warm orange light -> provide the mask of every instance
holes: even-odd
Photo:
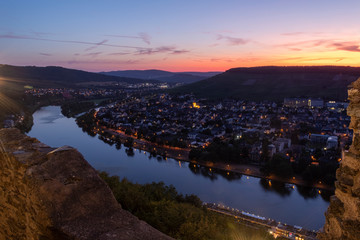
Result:
[[[201,107],[195,102],[193,102],[192,105],[193,108],[195,108],[199,109]]]

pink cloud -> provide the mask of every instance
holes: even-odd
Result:
[[[85,50],[85,51],[89,51],[94,49],[97,48],[97,47],[102,45],[106,43],[107,41],[108,43],[108,40],[105,40],[101,41],[97,43],[95,43],[95,46],[90,47],[86,49]]]
[[[339,43],[333,43],[330,45],[334,47],[338,50],[348,51],[355,52],[360,52],[360,44],[359,44],[355,42],[341,42]]]
[[[100,42],[92,42],[73,40],[63,40],[55,39],[43,38],[27,36],[22,35],[10,34],[0,34],[0,39],[14,39],[33,40],[51,42],[63,43],[78,44],[86,45],[99,46],[105,46],[110,47],[123,48],[138,49],[141,47],[134,46],[122,45],[110,44],[106,43],[107,41],[108,40],[104,40]]]
[[[107,55],[112,56],[118,56],[127,55],[131,53],[121,52],[116,52],[114,53],[110,53]]]
[[[149,45],[151,44],[151,38],[149,34],[142,32],[137,34],[139,35],[137,36],[121,35],[107,35],[105,36],[120,38],[127,38],[136,39],[140,39],[144,42]]]
[[[52,56],[52,54],[40,52],[39,54],[45,56]]]
[[[98,57],[101,53],[102,55],[102,52],[101,52],[92,52],[94,53],[89,53],[82,56]]]
[[[305,48],[323,47],[334,50],[338,50],[354,52],[360,52],[360,45],[358,42],[354,41],[349,41],[343,42],[336,40],[332,39],[328,39],[324,40],[323,39],[319,40],[312,40],[293,42],[277,45],[277,47],[286,47],[291,50],[295,51],[299,51]]]
[[[244,45],[250,42],[251,41],[247,39],[234,37],[226,36],[219,34],[217,36],[217,40],[223,40],[223,39],[227,41],[229,45],[235,46],[240,45]]]
[[[191,51],[187,50],[175,50],[170,54],[175,54],[176,55],[177,54],[181,54],[188,53]]]
[[[171,46],[160,46],[162,47],[152,48],[139,48],[136,54],[137,55],[150,55],[162,53],[177,54],[182,54],[190,52],[189,50],[179,50],[175,48],[177,47]]]

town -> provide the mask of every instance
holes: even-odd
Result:
[[[335,172],[342,157],[342,151],[346,151],[351,143],[352,133],[348,128],[350,118],[346,114],[347,103],[331,101],[325,102],[320,99],[284,99],[284,103],[266,102],[259,103],[230,99],[219,101],[210,101],[206,99],[198,99],[189,94],[175,96],[165,93],[158,93],[144,96],[127,98],[107,105],[98,109],[94,115],[97,124],[107,129],[111,129],[113,133],[122,133],[135,139],[149,142],[158,147],[179,148],[189,152],[188,159],[180,158],[182,160],[195,160],[241,164],[249,164],[260,166],[263,172],[276,174],[286,178],[299,173],[305,180],[322,182],[332,185],[335,179]],[[94,132],[99,133],[97,128]]]
[[[235,99],[212,100],[204,99],[199,99],[190,94],[174,95],[162,90],[157,85],[157,91],[139,86],[135,88],[109,89],[28,89],[25,95],[37,101],[57,97],[74,102],[98,99],[112,99],[101,105],[95,104],[84,107],[96,109],[95,113],[91,114],[91,122],[97,126],[83,124],[84,120],[77,123],[93,135],[99,134],[102,140],[113,144],[120,139],[116,135],[121,134],[126,137],[125,146],[139,148],[143,142],[152,146],[142,149],[147,150],[151,149],[152,153],[187,161],[210,162],[226,164],[244,164],[256,166],[265,175],[274,174],[281,177],[289,178],[299,174],[304,181],[322,183],[333,185],[335,180],[335,172],[342,159],[343,151],[347,151],[352,142],[352,131],[348,128],[350,121],[350,117],[346,115],[347,102],[325,101],[321,99],[293,98],[286,98],[282,103],[265,101],[259,103]],[[11,120],[7,120],[6,124],[11,125]],[[172,155],[170,150],[176,150]]]

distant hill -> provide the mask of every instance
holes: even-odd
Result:
[[[206,77],[207,78],[223,73],[224,72],[178,72],[176,73],[188,74],[196,76]]]
[[[303,67],[278,67],[271,66],[267,67],[239,68],[230,69],[223,73],[207,79],[191,84],[179,87],[170,91],[173,93],[193,93],[200,97],[205,97],[213,99],[231,97],[247,100],[259,101],[266,100],[282,101],[286,97],[318,97],[326,99],[343,100],[347,99],[347,86],[360,77],[360,67],[354,67],[319,66]]]
[[[0,65],[0,126],[1,126],[6,114],[15,114],[21,111],[23,105],[22,98],[25,86],[40,87],[49,87],[53,88],[62,87],[84,87],[88,85],[95,86],[112,86],[116,83],[126,82],[127,83],[156,82],[159,81],[129,78],[110,76],[82,71],[78,70],[68,69],[60,67],[39,67],[29,66],[23,67],[7,65]]]
[[[40,86],[74,86],[81,83],[93,83],[116,82],[136,83],[149,82],[142,79],[138,79],[132,78],[111,76],[95,73],[78,70],[52,66],[47,67],[43,67],[27,66],[23,67],[7,65],[0,65],[0,77],[10,80],[25,83],[29,85]],[[157,81],[150,80],[150,82],[155,82]]]
[[[191,83],[196,82],[221,73],[222,72],[171,72],[159,70],[126,70],[122,71],[118,71],[102,72],[100,73],[112,76],[127,77],[137,78],[147,80],[153,79],[169,83]]]

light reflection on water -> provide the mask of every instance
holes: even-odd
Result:
[[[66,118],[61,113],[60,107],[54,106],[48,106],[34,113],[34,125],[28,135],[37,138],[44,143],[53,147],[68,145],[77,148],[84,156],[87,161],[96,169],[126,178],[134,182],[145,183],[162,181],[168,185],[173,184],[178,191],[184,194],[197,194],[202,201],[220,203],[242,210],[289,224],[302,226],[309,229],[317,230],[323,226],[325,219],[324,214],[328,206],[328,200],[331,193],[323,191],[319,195],[317,189],[309,188],[271,181],[252,177],[220,171],[215,169],[210,170],[206,168],[168,158],[150,157],[150,154],[143,151],[134,149],[134,156],[127,156],[124,145],[118,150],[113,146],[107,144],[95,137],[91,137],[77,126],[73,118]]]

